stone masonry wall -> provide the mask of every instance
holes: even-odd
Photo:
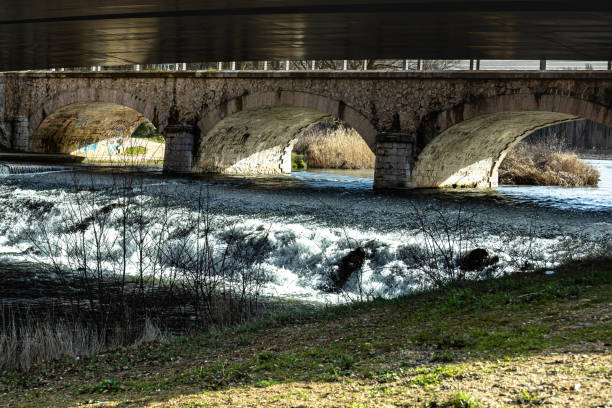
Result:
[[[215,123],[231,114],[260,106],[294,106],[316,110],[339,117],[357,129],[373,148],[376,133],[401,133],[415,136],[412,161],[417,161],[420,153],[442,132],[461,122],[483,115],[506,111],[547,111],[582,117],[612,127],[612,72],[362,72],[297,72],[180,72],[176,73],[134,72],[49,73],[37,72],[0,74],[0,82],[6,89],[6,120],[12,124],[11,139],[14,145],[27,149],[30,135],[47,116],[63,106],[77,102],[97,101],[121,104],[139,111],[162,131],[170,124],[188,124],[200,128],[193,133],[205,138]],[[399,185],[412,182],[398,180]]]

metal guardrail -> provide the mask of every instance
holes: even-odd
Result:
[[[483,70],[483,60],[424,60],[399,59],[395,60],[329,60],[285,61],[241,61],[201,63],[142,64],[106,67],[102,66],[67,68],[50,68],[51,72],[63,71],[78,72],[99,72],[104,70],[123,71],[191,71],[195,70],[240,71],[262,70],[267,71],[312,71],[323,70],[340,71],[344,70],[375,71],[429,71],[462,70],[479,71]],[[602,61],[598,63],[603,68],[594,69],[592,63],[584,61],[573,61],[574,64],[583,63],[585,67],[580,70],[612,70],[612,61]],[[539,60],[539,71],[551,70],[547,60]],[[525,69],[513,67],[505,68],[496,66],[495,70],[514,70]],[[561,67],[554,70],[577,69],[575,68]],[[538,70],[532,67],[527,70]]]

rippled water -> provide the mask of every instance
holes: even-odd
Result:
[[[600,174],[600,181],[597,187],[571,188],[548,186],[519,186],[501,185],[497,190],[484,192],[476,190],[458,191],[416,191],[411,194],[423,194],[443,197],[448,195],[470,199],[476,199],[480,198],[517,205],[531,204],[536,206],[585,211],[612,211],[612,160],[584,160],[598,170]],[[309,171],[294,172],[291,177],[311,187],[340,187],[350,189],[368,190],[372,189],[374,175],[373,170],[350,170],[314,169]]]
[[[572,188],[568,188],[549,186],[500,186],[499,191],[500,195],[522,202],[529,202],[561,208],[569,208],[579,210],[583,210],[612,211],[612,160],[584,160],[598,170],[600,174],[600,181],[597,187]]]

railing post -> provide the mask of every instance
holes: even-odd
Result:
[[[230,69],[233,71],[236,70],[236,61],[232,61],[230,65]]]
[[[316,70],[316,60],[312,60],[311,63],[311,70]]]
[[[187,65],[184,61],[182,64],[182,70],[185,71],[187,70]]]
[[[423,71],[423,60],[419,59],[417,62],[417,68],[419,71]]]
[[[140,66],[141,65],[137,64],[133,66],[133,70],[136,71],[140,71]]]
[[[348,60],[343,60],[343,70],[346,70],[344,71],[348,70]]]
[[[367,71],[368,67],[368,60],[363,60],[363,70],[366,71]]]
[[[268,70],[268,61],[264,61],[263,64],[263,70],[266,71]]]
[[[218,62],[217,65],[217,70],[219,70],[219,71],[223,70],[223,62]]]
[[[540,60],[540,69],[541,71],[545,71],[547,68],[547,60],[543,59],[545,60]]]
[[[290,70],[290,62],[291,61],[287,60],[285,62],[285,70],[288,71]]]

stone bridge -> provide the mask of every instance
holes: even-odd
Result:
[[[435,72],[335,72],[313,71],[278,72],[255,71],[251,72],[106,72],[78,73],[58,72],[20,72],[0,74],[0,144],[21,151],[37,150],[43,143],[41,133],[53,114],[70,105],[103,104],[107,107],[116,105],[136,111],[135,116],[149,119],[166,138],[165,169],[171,172],[268,173],[290,171],[290,153],[294,142],[304,130],[324,117],[335,116],[357,130],[376,155],[375,189],[464,185],[489,188],[496,187],[498,166],[514,144],[539,128],[584,118],[612,127],[612,71],[568,72],[473,72],[457,71]]]

